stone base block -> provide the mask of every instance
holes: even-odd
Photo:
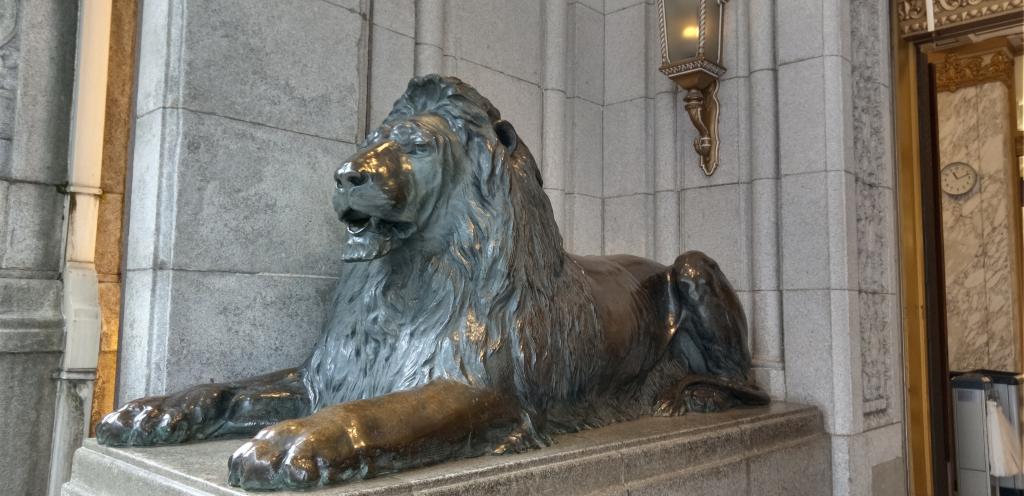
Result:
[[[349,495],[622,495],[692,494],[705,496],[754,494],[765,495],[831,495],[830,449],[820,413],[814,408],[777,402],[769,407],[742,409],[716,414],[694,414],[673,418],[649,418],[556,437],[554,446],[521,454],[465,459],[305,493],[326,496]],[[72,478],[63,488],[63,496],[172,495],[242,495],[246,492],[226,485],[227,458],[243,441],[238,439],[159,448],[116,449],[100,446],[91,438],[75,455]]]

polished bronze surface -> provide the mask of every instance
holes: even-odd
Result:
[[[717,167],[719,160],[719,152],[720,142],[717,138],[718,134],[719,114],[719,103],[717,97],[719,82],[715,80],[704,89],[690,89],[684,100],[686,110],[699,135],[694,139],[694,149],[701,158],[701,167],[706,175],[712,175]]]
[[[644,415],[715,411],[741,404],[767,404],[767,396],[751,384],[746,321],[737,297],[715,262],[700,252],[684,253],[669,267],[634,256],[580,257],[565,253],[535,159],[514,129],[484,97],[456,78],[429,76],[413,80],[386,120],[335,173],[334,207],[347,232],[341,255],[348,262],[339,278],[329,320],[309,359],[299,368],[235,383],[198,386],[179,394],[134,400],[103,419],[96,432],[101,443],[111,445],[156,445],[235,434],[257,435],[233,454],[229,462],[229,483],[249,489],[304,488],[373,476],[458,457],[523,450],[547,445],[553,433],[574,431]]]

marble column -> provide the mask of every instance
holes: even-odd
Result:
[[[977,171],[977,184],[967,193],[956,196],[942,193],[942,230],[946,284],[946,307],[950,369],[961,371],[982,368],[1000,370],[1019,370],[1017,317],[1020,307],[1016,284],[1017,271],[1014,249],[1015,223],[1012,216],[1020,214],[1013,202],[1014,154],[1010,144],[1013,130],[1008,86],[1002,81],[990,81],[949,91],[940,92],[937,97],[940,167],[956,162],[966,163]]]

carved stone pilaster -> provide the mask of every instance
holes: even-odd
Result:
[[[1002,16],[1020,10],[1024,7],[1024,0],[898,0],[896,10],[899,26],[900,34],[906,37],[922,34],[929,31],[926,1],[931,1],[934,23],[932,30],[936,30],[975,21]]]
[[[18,4],[16,0],[0,0],[0,169],[4,169],[10,159],[10,153],[14,124],[16,104],[18,73],[18,66],[20,50],[17,32],[17,20]]]

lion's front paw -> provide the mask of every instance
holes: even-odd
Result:
[[[229,484],[248,490],[287,489],[303,489],[358,478],[365,477],[365,467],[359,460],[352,445],[344,431],[328,427],[306,419],[284,421],[262,430],[251,440],[235,451],[229,459]]]
[[[224,391],[219,385],[210,385],[197,387],[171,396],[148,397],[129,402],[117,410],[105,416],[96,427],[97,440],[101,444],[112,446],[144,446],[180,443],[192,439],[201,439],[214,430],[223,415]]]

